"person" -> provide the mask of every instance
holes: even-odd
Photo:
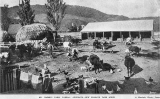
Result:
[[[73,48],[72,51],[72,58],[75,60],[79,59],[78,58],[78,49],[77,48]]]
[[[52,83],[53,79],[51,78],[47,75],[46,74],[43,80],[42,89],[42,93],[48,93],[49,94],[50,93],[54,93]]]
[[[129,37],[126,39],[126,45],[131,45],[133,42],[133,38]]]
[[[50,54],[53,59],[54,57],[54,56],[52,52],[53,51],[53,47],[51,43],[49,41],[48,46],[49,54]]]
[[[95,51],[97,47],[98,41],[99,40],[95,40],[93,43],[93,51]]]

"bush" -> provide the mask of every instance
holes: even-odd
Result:
[[[15,42],[15,38],[10,34],[8,33],[4,33],[2,40],[4,42]]]

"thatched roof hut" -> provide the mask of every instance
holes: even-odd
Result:
[[[53,32],[54,34],[53,30],[46,25],[45,24],[35,23],[36,24],[26,25],[20,28],[17,34],[16,35],[16,41],[18,42],[28,40],[41,40],[45,38],[46,36],[46,38],[51,40],[52,38],[53,40]]]

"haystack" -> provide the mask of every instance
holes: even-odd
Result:
[[[36,24],[26,25],[20,28],[17,34],[16,35],[16,41],[19,42],[29,40],[41,40],[45,38],[46,36],[48,40],[49,39],[53,39],[53,34],[51,33],[53,33],[51,28],[50,28],[46,25],[45,24],[35,23]]]

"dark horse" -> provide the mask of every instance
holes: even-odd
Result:
[[[135,66],[135,62],[134,59],[129,56],[125,56],[125,59],[124,64],[127,68],[128,73],[128,77],[131,77],[132,71],[133,66]]]
[[[100,58],[96,55],[90,55],[90,59],[89,57],[90,62],[94,67],[95,72],[97,75],[97,71],[96,73],[97,69],[100,74],[99,68],[100,69],[101,67],[103,71],[103,61],[99,59]]]

